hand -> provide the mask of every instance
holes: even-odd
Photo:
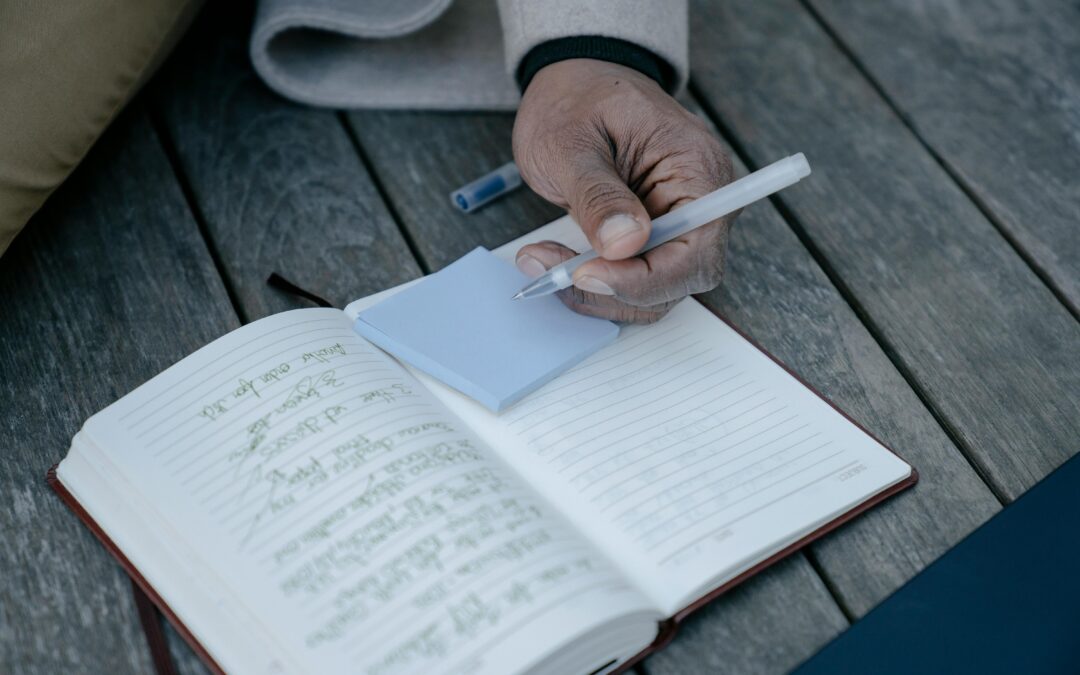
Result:
[[[563,301],[575,311],[616,321],[646,323],[661,319],[681,298],[716,288],[722,279],[728,228],[733,215],[699,228],[638,257],[632,257],[648,239],[652,219],[712,191],[733,180],[732,164],[704,123],[663,91],[653,80],[630,68],[593,59],[574,59],[555,63],[538,70],[523,96],[513,131],[513,154],[525,181],[542,197],[568,210],[601,257],[583,265],[574,273],[574,286],[559,293]],[[532,278],[577,253],[553,241],[524,246],[517,256],[517,266]]]

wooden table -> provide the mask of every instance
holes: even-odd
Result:
[[[803,150],[815,169],[811,180],[745,212],[733,233],[725,286],[701,298],[719,309],[920,469],[921,484],[747,583],[693,618],[670,647],[641,666],[647,674],[782,672],[800,662],[1080,448],[1080,12],[1072,2],[741,1],[724,0],[693,5],[693,79],[686,103],[713,122],[743,171]],[[207,11],[174,56],[0,260],[0,497],[0,671],[146,673],[152,666],[127,579],[107,553],[47,489],[43,478],[85,418],[188,353],[238,325],[307,302],[266,286],[273,271],[339,305],[439,268],[478,245],[494,247],[560,214],[527,190],[468,217],[448,207],[447,191],[510,159],[511,114],[333,111],[294,106],[267,91],[245,57],[250,11],[229,15],[222,2]],[[190,651],[170,630],[169,646],[179,672],[204,672]]]

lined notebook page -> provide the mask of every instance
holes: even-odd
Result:
[[[869,437],[692,298],[678,305],[664,320],[650,326],[624,326],[617,342],[497,416],[423,375],[424,384],[604,549],[670,615],[707,591],[847,511],[870,496],[910,476],[910,467]],[[575,224],[565,217],[495,251],[509,261],[524,243],[552,238],[579,250],[586,244]]]
[[[377,673],[420,672],[434,667],[451,672],[507,672],[540,657],[542,652],[611,617],[646,609],[646,601],[590,545],[499,463],[478,439],[394,361],[356,335],[340,310],[312,309],[280,314],[241,328],[181,362],[87,422],[86,433],[112,466],[142,492],[171,536],[188,548],[221,602],[248,609],[270,641],[278,643],[305,669]],[[197,632],[199,611],[217,612],[216,607],[189,607],[182,592],[164,597]]]
[[[437,383],[425,383],[451,408],[595,540],[670,614],[700,595],[910,474],[909,467],[858,429],[693,300],[687,300],[656,325],[625,328],[618,342],[498,416]]]

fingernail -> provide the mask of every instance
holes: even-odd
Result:
[[[619,241],[631,235],[636,234],[644,229],[641,223],[626,214],[619,214],[608,217],[602,224],[597,234],[602,248],[607,252]]]
[[[614,295],[613,289],[601,280],[591,276],[583,276],[574,281],[575,286],[584,291],[601,295]]]
[[[523,254],[516,259],[516,265],[520,271],[531,278],[536,278],[543,274],[547,271],[545,266],[537,259],[532,256],[527,254]]]

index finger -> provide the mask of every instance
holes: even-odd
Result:
[[[575,284],[588,288],[595,285],[589,280],[596,280],[611,289],[619,300],[639,306],[655,305],[674,301],[690,295],[707,291],[718,286],[723,274],[728,228],[727,220],[721,219],[690,232],[636,257],[615,261],[598,258],[584,264],[576,270],[573,276]]]

